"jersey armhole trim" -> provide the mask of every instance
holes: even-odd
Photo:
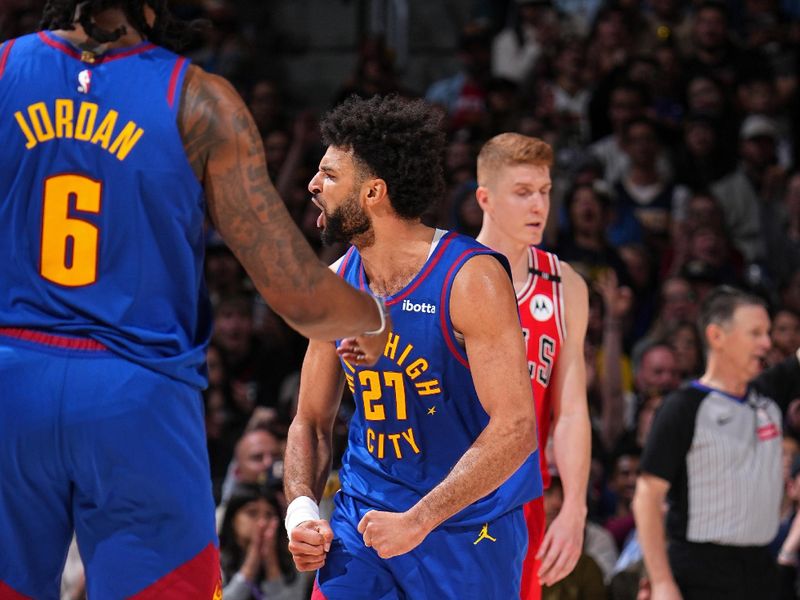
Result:
[[[8,41],[4,44],[0,45],[0,48],[2,48],[2,52],[0,52],[0,79],[2,79],[8,59],[11,49],[14,44],[16,40],[13,39]]]
[[[175,106],[176,92],[178,88],[178,84],[183,78],[182,76],[188,61],[185,57],[179,57],[173,67],[169,82],[167,94],[167,102],[170,109],[174,110]]]
[[[452,285],[456,275],[462,266],[471,258],[476,255],[483,254],[487,254],[487,252],[479,248],[470,248],[461,253],[451,266],[444,280],[441,296],[440,303],[441,310],[440,315],[440,321],[442,332],[447,348],[462,366],[469,370],[470,368],[466,351],[458,343],[450,316],[449,302],[451,297]]]

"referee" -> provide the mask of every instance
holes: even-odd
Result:
[[[760,375],[762,361],[770,347],[770,320],[763,300],[729,287],[712,290],[702,306],[699,323],[708,350],[705,374],[667,397],[656,415],[643,452],[633,508],[652,591],[652,600],[738,600],[771,600],[777,596],[775,563],[766,546],[777,533],[783,485],[781,464],[782,410],[800,388],[800,364],[795,356]],[[663,512],[665,498],[669,504],[665,529]]]

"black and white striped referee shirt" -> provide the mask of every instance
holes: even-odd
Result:
[[[674,540],[735,546],[761,546],[769,543],[777,533],[783,488],[781,449],[782,427],[782,410],[800,391],[800,365],[795,356],[767,371],[753,382],[744,397],[736,397],[694,382],[683,387],[667,397],[656,415],[642,455],[641,470],[670,482],[668,497],[667,536]]]

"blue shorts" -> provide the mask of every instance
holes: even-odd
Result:
[[[74,529],[86,571],[88,598],[211,598],[219,581],[218,556],[201,395],[196,389],[119,358],[89,340],[38,334],[36,342],[9,336],[7,331],[0,331],[0,564],[0,598],[15,597],[11,591],[38,599],[58,599],[61,573]]]
[[[389,559],[381,559],[373,549],[365,546],[357,529],[358,521],[372,508],[340,492],[336,495],[334,512],[331,521],[334,538],[324,566],[318,571],[316,597],[331,600],[396,600],[428,598],[459,600],[465,598],[510,599],[519,598],[522,566],[527,546],[527,532],[522,509],[515,509],[483,527],[441,527],[431,532],[419,546],[406,554]]]

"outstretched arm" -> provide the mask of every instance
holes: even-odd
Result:
[[[588,294],[587,287],[583,280],[569,265],[562,263],[562,281],[566,311],[566,337],[555,366],[552,383],[554,416],[553,445],[555,460],[564,488],[564,501],[561,510],[548,529],[538,553],[542,563],[539,574],[543,584],[552,585],[570,573],[575,566],[582,550],[586,512],[586,496],[589,473],[591,434],[586,391],[586,377],[583,350],[588,318]]]
[[[295,225],[269,178],[261,138],[253,120],[241,97],[227,81],[191,66],[186,75],[178,120],[188,159],[205,190],[209,213],[219,233],[244,267],[269,305],[293,327],[306,336],[325,340],[360,336],[363,332],[377,329],[381,322],[377,306],[370,297],[346,284],[319,261]],[[376,360],[383,348],[388,334],[386,330],[379,338],[359,339],[360,345],[371,360]]]
[[[516,299],[508,275],[496,259],[489,256],[476,256],[462,267],[453,284],[450,305],[450,312],[454,328],[463,334],[473,380],[480,401],[489,418],[487,426],[455,465],[445,479],[406,512],[398,514],[375,511],[366,514],[358,526],[366,542],[374,548],[383,559],[408,552],[421,542],[434,528],[459,511],[496,489],[517,470],[536,447],[535,413],[522,333],[518,318]]]

